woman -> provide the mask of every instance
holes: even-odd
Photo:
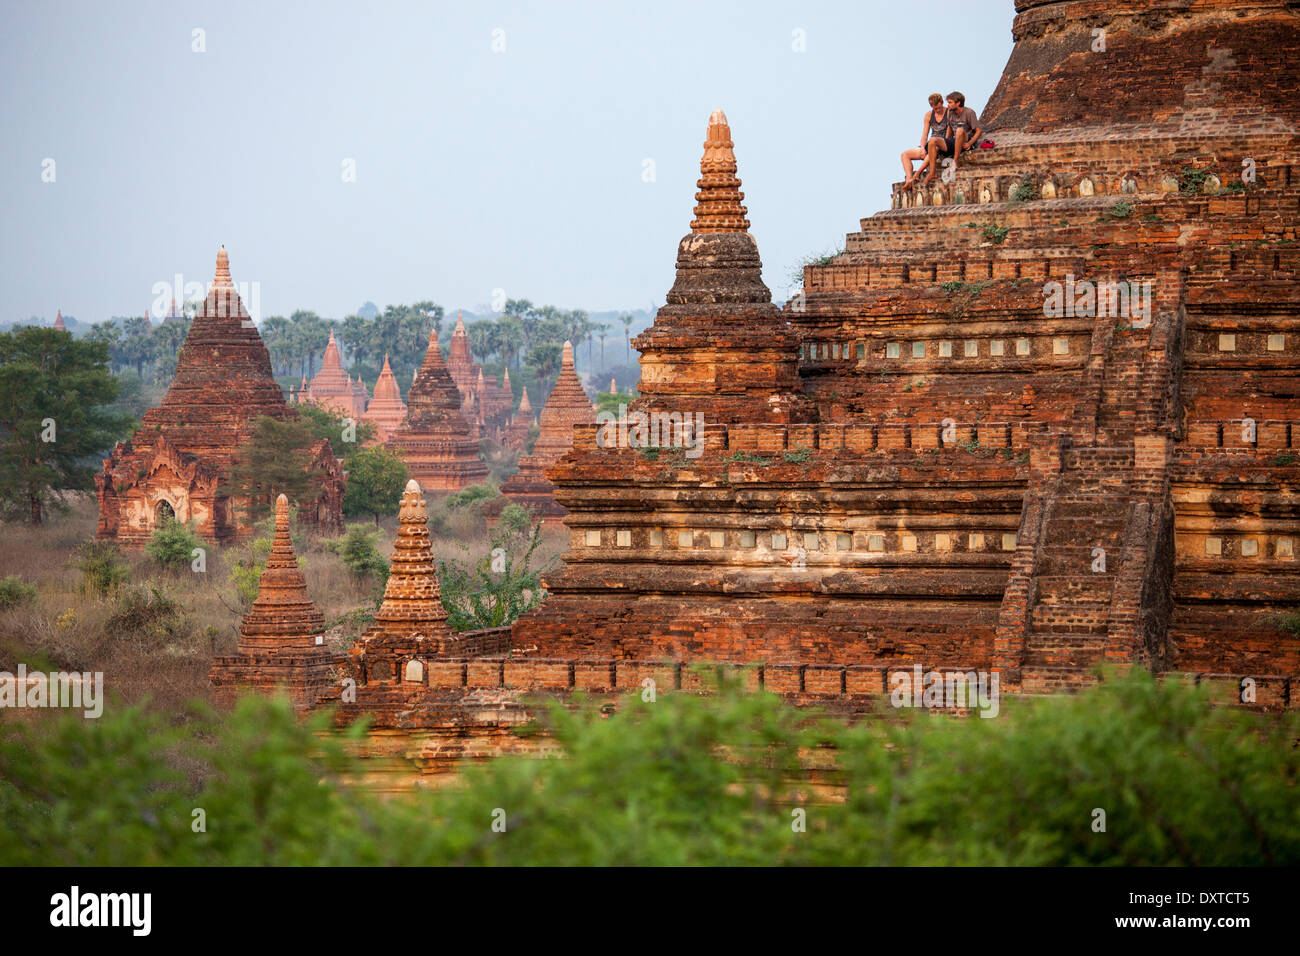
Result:
[[[912,166],[913,161],[927,158],[929,140],[936,137],[946,141],[948,133],[948,110],[943,106],[944,100],[940,94],[934,93],[928,99],[931,109],[923,115],[923,130],[920,147],[910,149],[903,152],[901,158],[906,177],[904,183],[904,188],[910,188],[918,175],[924,172],[929,164],[925,162],[914,172]]]

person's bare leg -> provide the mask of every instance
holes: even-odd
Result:
[[[962,154],[965,145],[966,129],[959,129],[956,134],[952,159],[952,168],[955,174],[958,167],[959,158]]]
[[[930,140],[928,146],[928,151],[927,164],[929,168],[927,176],[922,185],[928,186],[934,181],[938,164],[939,148],[943,141],[937,137]]]
[[[913,161],[925,158],[925,150],[919,147],[915,147],[905,151],[900,155],[905,173],[904,187],[910,187],[919,171],[914,171],[912,165]]]

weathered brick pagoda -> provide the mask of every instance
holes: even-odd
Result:
[[[289,531],[289,502],[282,493],[276,501],[274,538],[271,551],[259,581],[258,596],[240,626],[236,655],[214,658],[210,676],[218,702],[230,703],[241,690],[280,691],[287,694],[297,710],[309,709],[333,683],[331,654],[324,645],[325,619],[307,595],[305,580],[292,546]]]
[[[804,290],[781,311],[766,303],[724,117],[711,117],[692,231],[679,246],[677,280],[653,327],[642,334],[641,410],[706,414],[700,457],[598,443],[596,424],[573,425],[573,449],[546,472],[571,538],[561,569],[547,577],[548,600],[511,627],[508,652],[437,655],[410,675],[395,664],[369,693],[402,702],[375,710],[386,753],[433,773],[447,752],[495,746],[527,693],[627,693],[652,676],[663,689],[692,688],[691,662],[751,665],[750,682],[794,699],[869,712],[898,670],[997,670],[1003,691],[1045,693],[1088,683],[1095,664],[1138,665],[1210,684],[1219,700],[1275,709],[1300,706],[1300,642],[1277,618],[1300,605],[1300,138],[1287,118],[1300,83],[1300,12],[1285,0],[1017,0],[1012,57],[981,118],[996,147],[967,154],[957,174],[928,188],[894,186],[889,209],[862,220],[839,256],[804,270]]]
[[[314,404],[332,411],[345,418],[359,421],[367,407],[368,397],[364,385],[359,378],[354,382],[349,374],[343,369],[339,350],[332,328],[322,360],[322,367],[298,396],[298,401]]]
[[[263,415],[281,419],[296,415],[273,378],[269,355],[231,280],[225,247],[217,255],[215,277],[182,345],[175,376],[161,404],[145,413],[140,427],[128,442],[119,442],[95,479],[99,508],[98,538],[141,547],[164,517],[193,523],[198,535],[221,544],[252,535],[252,527],[242,522],[240,502],[231,500],[221,487],[240,446],[251,437],[253,419]],[[312,499],[296,502],[300,519],[330,530],[341,530],[344,481],[341,464],[334,458],[328,442],[322,439],[311,446],[308,469],[315,479]]]
[[[385,353],[384,364],[376,383],[374,394],[361,418],[375,426],[376,440],[380,443],[388,441],[400,425],[406,413],[407,407],[401,397],[400,388],[390,367],[388,355]]]
[[[471,426],[462,413],[460,396],[443,360],[435,330],[430,333],[428,349],[408,395],[406,415],[387,444],[404,456],[410,476],[427,491],[452,492],[485,480],[489,470],[479,457],[479,444]]]
[[[502,485],[502,494],[511,501],[526,507],[546,524],[558,525],[565,513],[553,498],[553,488],[544,471],[557,462],[572,449],[574,425],[585,425],[595,421],[595,411],[576,373],[572,344],[566,340],[563,347],[561,372],[539,416],[539,433],[531,453],[520,460],[519,471]],[[531,416],[521,402],[521,411],[529,425]]]
[[[576,429],[575,450],[547,473],[571,532],[571,547],[542,607],[514,625],[513,646],[539,658],[767,662],[772,687],[816,684],[830,694],[880,689],[890,667],[999,669],[1004,688],[1037,691],[1082,684],[1098,661],[1220,677],[1229,696],[1250,676],[1260,701],[1286,702],[1300,670],[1300,641],[1280,628],[1275,615],[1300,603],[1300,499],[1300,253],[1297,249],[1300,138],[1281,121],[1299,84],[1300,15],[1284,2],[1018,2],[1012,58],[982,118],[996,148],[969,153],[953,181],[894,193],[890,210],[865,220],[832,262],[806,268],[804,288],[766,338],[798,344],[760,363],[742,324],[710,323],[704,303],[722,315],[755,284],[756,256],[737,243],[745,220],[727,190],[729,136],[711,121],[693,230],[679,249],[678,281],[651,329],[641,336],[643,407],[706,412],[707,449],[699,460],[653,461],[633,450],[598,448],[594,427]],[[1085,280],[1103,283],[1103,302],[1088,301]],[[1092,52],[1094,27],[1106,30],[1106,53]],[[793,390],[814,406],[805,418]]]

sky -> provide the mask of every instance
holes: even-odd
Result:
[[[233,278],[254,297],[259,317],[302,309],[342,318],[370,299],[380,305],[423,300],[485,313],[512,297],[588,311],[659,307],[672,283],[677,242],[688,232],[708,115],[722,107],[730,120],[748,213],[774,299],[785,300],[798,261],[838,250],[860,219],[888,206],[890,184],[902,178],[899,153],[917,142],[928,93],[960,89],[978,112],[991,93],[1011,50],[1012,0],[741,2],[385,2],[23,2],[1,0],[6,24],[0,36],[0,262],[0,324],[67,313],[86,323],[143,312],[177,286],[210,281],[219,244],[227,246]],[[960,36],[965,61],[936,67],[934,36]]]

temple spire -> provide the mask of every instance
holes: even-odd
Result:
[[[701,165],[701,176],[697,183],[695,218],[691,224],[692,233],[746,233],[750,224],[746,217],[746,207],[741,203],[745,195],[740,190],[741,180],[736,176],[737,166],[730,129],[725,114],[719,109],[713,112],[709,118]]]
[[[229,267],[228,255],[223,244],[219,249],[216,260],[216,267],[212,287],[217,288],[233,288]]]
[[[61,309],[59,309],[56,316],[56,319],[53,325],[54,330],[66,331],[66,325],[62,316]]]

